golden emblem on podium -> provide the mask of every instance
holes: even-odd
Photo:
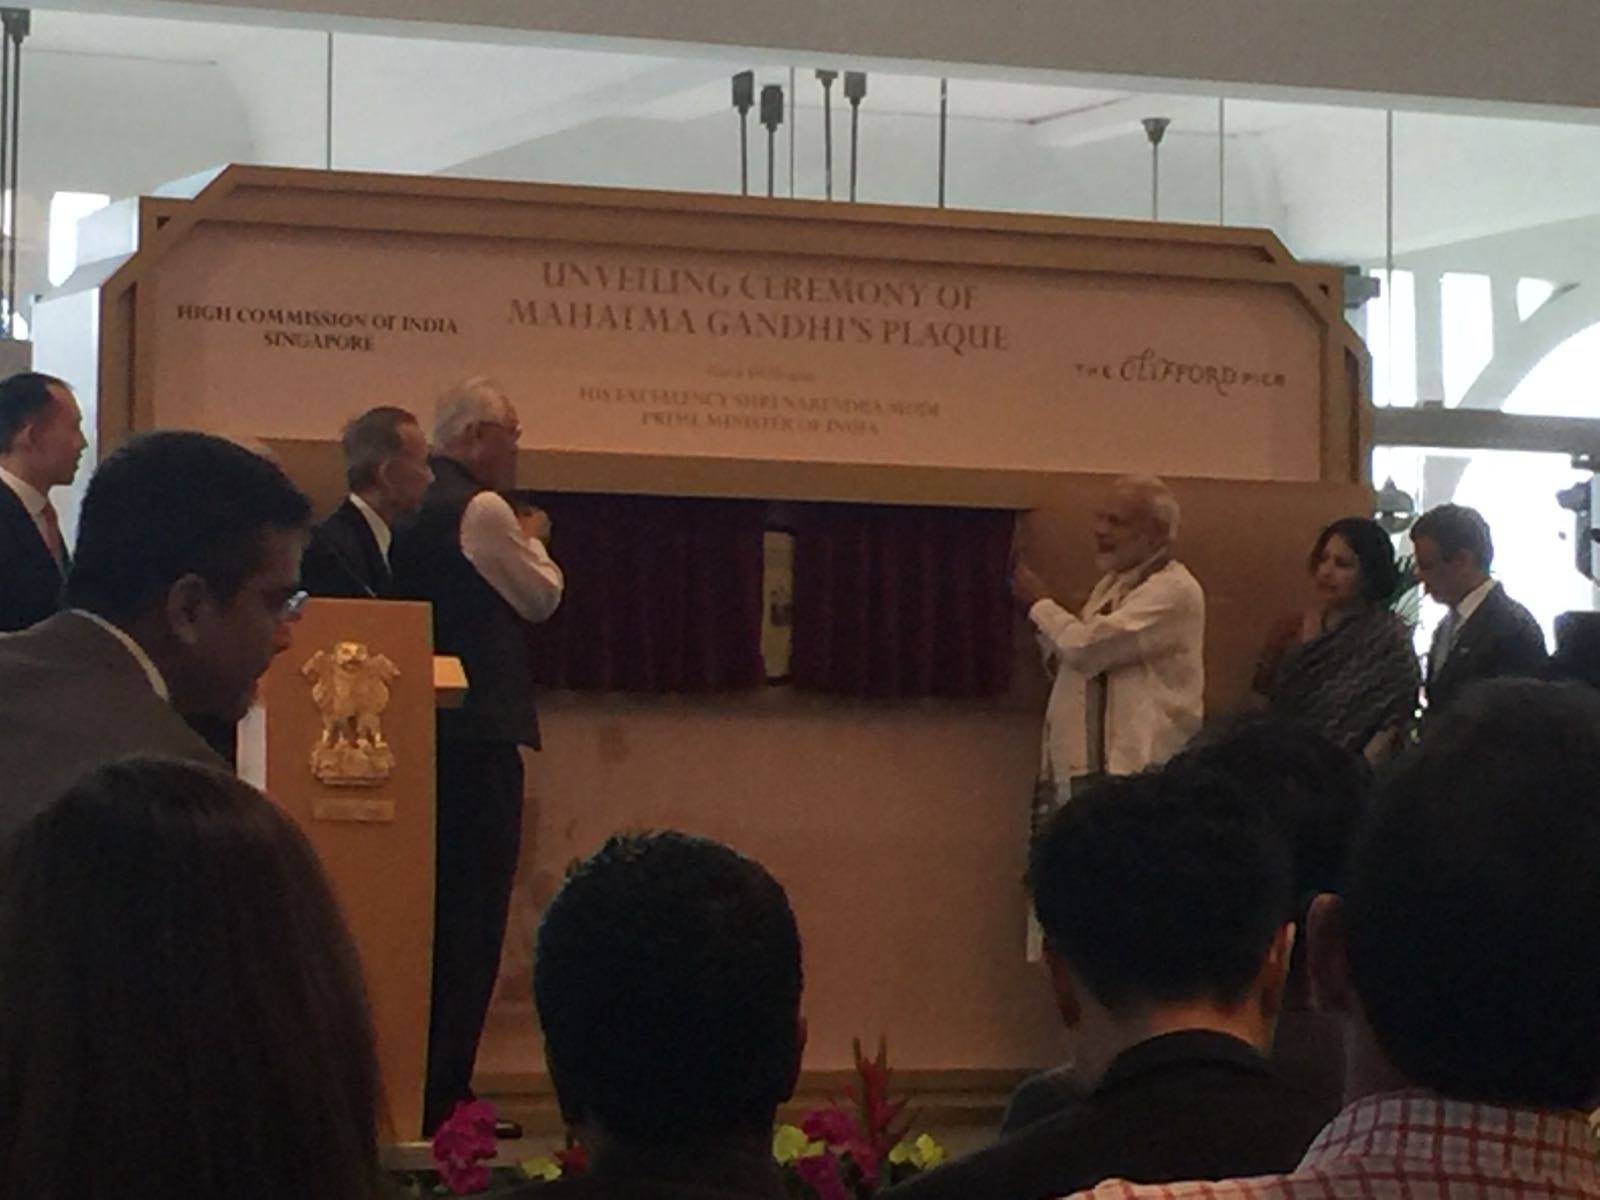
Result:
[[[321,715],[322,731],[310,754],[310,768],[317,779],[333,787],[373,787],[385,782],[392,774],[396,760],[394,751],[383,735],[381,718],[390,701],[390,684],[399,677],[399,669],[387,656],[372,653],[365,643],[339,640],[330,650],[319,650],[301,667],[301,674],[311,685],[311,696]],[[392,813],[387,817],[375,813],[365,818],[353,815],[345,819],[392,819]]]

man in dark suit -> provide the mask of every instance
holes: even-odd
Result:
[[[1290,967],[1293,903],[1291,856],[1282,831],[1257,802],[1220,778],[1179,762],[1142,775],[1109,779],[1067,803],[1049,818],[1032,846],[1028,875],[1058,1009],[1074,1037],[1077,1067],[1093,1088],[1078,1106],[1036,1122],[986,1149],[890,1190],[895,1200],[1031,1200],[1073,1192],[1114,1177],[1143,1182],[1217,1178],[1288,1170],[1295,1165],[1324,1122],[1321,1100],[1280,1078],[1266,1057]]]
[[[399,407],[379,406],[360,415],[346,425],[341,438],[350,495],[313,533],[302,563],[302,582],[311,595],[350,598],[391,598],[394,592],[389,556],[395,519],[415,512],[434,477],[428,461],[428,443],[414,415]]]
[[[1542,629],[1526,608],[1509,597],[1490,574],[1494,550],[1489,527],[1476,509],[1445,503],[1419,516],[1411,529],[1416,573],[1431,597],[1449,609],[1435,633],[1429,655],[1426,689],[1428,719],[1436,717],[1473,681],[1498,677],[1540,677],[1548,670],[1548,655]]]
[[[435,916],[433,982],[424,1132],[430,1133],[458,1102],[470,1097],[473,1065],[496,979],[520,847],[524,773],[519,747],[539,748],[539,731],[527,634],[529,625],[551,616],[562,598],[565,577],[548,554],[549,519],[537,509],[518,514],[505,497],[515,484],[519,429],[516,411],[499,385],[481,376],[461,383],[440,400],[434,431],[434,476],[416,516],[397,527],[392,553],[397,597],[431,601],[436,651],[461,657],[469,689],[461,708],[441,711],[438,717]]]
[[[72,483],[87,442],[83,435],[81,413],[73,393],[63,381],[47,375],[25,371],[0,381],[0,632],[22,630],[57,611],[69,558],[49,489]]]
[[[83,772],[123,756],[154,754],[219,765],[219,759],[183,718],[194,715],[234,722],[248,709],[256,681],[274,656],[286,648],[299,603],[298,564],[310,515],[309,503],[277,466],[232,442],[198,433],[162,432],[135,437],[105,461],[90,481],[79,524],[78,552],[65,588],[67,609],[26,630],[0,637],[0,844]]]
[[[782,1200],[786,1192],[770,1151],[775,1111],[793,1093],[803,1046],[801,946],[795,919],[782,886],[762,866],[713,841],[672,832],[615,836],[570,873],[546,909],[538,934],[533,983],[548,1065],[564,1118],[579,1131],[591,1160],[582,1175],[528,1191],[529,1200],[673,1200]]]

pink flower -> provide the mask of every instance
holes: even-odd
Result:
[[[841,1176],[838,1164],[832,1155],[825,1153],[796,1159],[793,1166],[798,1176],[815,1194],[818,1200],[851,1200]]]
[[[860,1138],[861,1132],[854,1118],[836,1106],[814,1109],[804,1117],[801,1123],[802,1131],[813,1140],[821,1141],[831,1146],[843,1146]]]
[[[440,1177],[453,1194],[460,1196],[475,1194],[486,1190],[490,1180],[490,1174],[488,1168],[480,1164],[466,1167],[441,1163],[439,1167]]]
[[[432,1143],[432,1157],[443,1181],[458,1196],[484,1191],[489,1184],[489,1171],[481,1164],[497,1154],[495,1127],[497,1116],[493,1106],[483,1101],[458,1102],[452,1113],[436,1130]]]
[[[842,1150],[855,1164],[869,1187],[877,1185],[881,1156],[853,1116],[836,1106],[814,1109],[801,1122],[802,1131],[813,1140],[821,1141],[831,1148]]]

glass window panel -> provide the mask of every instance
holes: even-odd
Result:
[[[1445,404],[1451,407],[1457,407],[1493,357],[1494,339],[1491,281],[1486,274],[1445,273],[1440,281],[1442,326],[1442,363]]]
[[[1270,102],[1229,98],[1225,103],[1226,224],[1271,228],[1298,258],[1381,268],[1385,251],[1385,113],[1378,109],[1318,104]]]
[[[102,193],[58,192],[51,198],[48,215],[48,278],[51,285],[58,285],[66,280],[77,266],[78,236],[78,223],[85,217],[107,206],[110,202],[110,196]]]
[[[1577,368],[1569,350],[1551,367],[1542,365],[1564,342],[1600,320],[1600,261],[1580,251],[1600,233],[1600,198],[1591,183],[1600,166],[1600,127],[1561,120],[1538,120],[1401,111],[1395,114],[1394,240],[1396,265],[1414,272],[1417,292],[1417,352],[1420,395],[1492,409],[1503,409],[1515,395],[1518,411],[1600,417],[1600,394],[1575,384]],[[1537,369],[1543,377],[1531,386],[1526,380]]]
[[[1370,273],[1379,281],[1380,293],[1363,307],[1356,328],[1364,337],[1372,357],[1373,400],[1376,405],[1410,407],[1417,404],[1416,309],[1415,280],[1411,272],[1398,270],[1391,275],[1379,267]]]
[[[1517,281],[1517,305],[1519,321],[1525,321],[1530,317],[1551,298],[1556,289],[1555,285],[1547,280],[1524,278]]]
[[[1555,500],[1556,491],[1590,478],[1590,472],[1573,468],[1569,456],[1534,452],[1487,450],[1462,451],[1407,447],[1375,447],[1373,454],[1373,478],[1380,484],[1389,477],[1417,501],[1418,512],[1449,501],[1477,508],[1491,526],[1496,550],[1493,572],[1510,594],[1529,608],[1540,623],[1552,648],[1554,618],[1564,611],[1593,609],[1596,598],[1594,585],[1576,569],[1575,517]],[[1416,641],[1419,653],[1426,652],[1444,607],[1425,599]],[[1409,543],[1401,542],[1401,553],[1409,552]]]

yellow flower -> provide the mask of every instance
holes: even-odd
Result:
[[[811,1141],[800,1128],[791,1124],[782,1124],[777,1126],[774,1132],[772,1144],[772,1155],[779,1164],[786,1165],[798,1159],[822,1152],[823,1148],[821,1143]]]
[[[562,1169],[556,1161],[549,1157],[540,1157],[523,1161],[519,1165],[520,1170],[528,1179],[537,1179],[549,1182],[560,1179],[562,1175]]]
[[[925,1133],[910,1141],[903,1141],[894,1146],[889,1153],[889,1163],[896,1165],[908,1164],[919,1170],[926,1170],[940,1165],[945,1160],[945,1151],[934,1138]]]

